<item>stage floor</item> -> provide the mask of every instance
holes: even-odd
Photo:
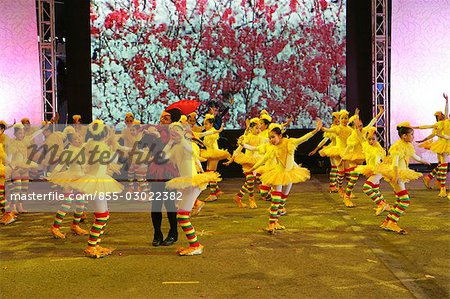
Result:
[[[49,231],[54,215],[49,213],[33,213],[21,215],[17,222],[0,228],[0,256],[2,293],[9,298],[44,298],[48,297],[71,298],[89,297],[106,298],[166,298],[183,297],[218,298],[275,298],[448,298],[450,289],[450,223],[449,218],[450,200],[437,197],[438,190],[425,190],[420,180],[409,185],[411,204],[399,225],[409,231],[407,236],[383,231],[378,226],[386,216],[374,217],[374,205],[362,191],[362,178],[356,186],[355,208],[345,208],[338,194],[328,194],[328,181],[326,175],[314,175],[310,181],[294,186],[287,204],[287,214],[279,222],[288,228],[275,235],[269,235],[261,230],[267,225],[269,202],[258,201],[258,209],[237,209],[232,200],[243,179],[227,179],[219,185],[225,193],[219,201],[207,204],[200,214],[192,220],[206,251],[202,256],[178,257],[175,253],[177,246],[188,244],[179,228],[179,242],[174,247],[151,247],[152,229],[149,213],[112,213],[104,239],[104,246],[117,248],[113,255],[99,260],[82,257],[88,237],[78,237],[68,234],[67,240],[56,240],[50,237]],[[393,192],[383,183],[382,189],[388,202],[393,203]],[[61,229],[68,233],[71,218],[68,214]],[[92,221],[91,214],[87,223],[81,225],[87,230]],[[163,218],[165,229],[167,233],[167,219]]]

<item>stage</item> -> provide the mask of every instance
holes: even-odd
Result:
[[[355,208],[345,208],[338,194],[328,194],[328,181],[326,175],[314,175],[310,181],[294,186],[287,203],[287,214],[279,220],[287,229],[271,236],[261,230],[267,225],[269,202],[258,200],[258,209],[238,209],[232,200],[243,179],[225,179],[220,185],[224,195],[216,202],[208,203],[199,215],[192,219],[201,243],[205,246],[205,254],[191,258],[180,257],[175,254],[177,247],[188,243],[179,228],[179,240],[173,247],[151,247],[152,233],[150,213],[112,213],[102,245],[117,249],[112,256],[97,260],[84,257],[83,252],[88,238],[69,234],[66,240],[54,240],[49,232],[55,213],[33,213],[21,215],[18,221],[1,229],[1,270],[0,283],[9,298],[39,298],[53,297],[57,294],[65,298],[95,297],[104,298],[172,298],[176,297],[225,298],[267,298],[271,297],[308,298],[441,298],[449,297],[450,261],[448,254],[450,241],[448,216],[450,211],[450,200],[437,197],[438,190],[426,190],[420,180],[409,185],[411,204],[399,225],[408,231],[408,236],[383,231],[378,226],[386,216],[374,217],[374,205],[362,191],[362,178],[356,186]],[[384,182],[381,187],[388,202],[393,203],[393,192]],[[68,213],[61,230],[68,233],[71,218]],[[88,214],[88,222],[81,226],[88,230],[92,222],[92,214]],[[164,216],[163,223],[167,232],[167,220]]]

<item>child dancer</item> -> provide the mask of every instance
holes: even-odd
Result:
[[[396,203],[380,227],[386,230],[396,232],[402,234],[408,233],[397,225],[399,220],[410,203],[409,193],[406,188],[405,184],[412,180],[417,179],[423,175],[408,168],[410,157],[418,162],[429,165],[429,163],[416,154],[412,142],[414,138],[414,130],[408,122],[404,122],[397,125],[398,134],[401,139],[395,142],[389,149],[389,155],[385,162],[381,163],[377,168],[375,172],[380,173],[383,177],[393,188],[397,199]]]
[[[316,128],[312,131],[299,138],[293,138],[283,137],[282,126],[274,126],[269,135],[270,141],[273,146],[249,171],[254,171],[260,166],[270,159],[276,159],[276,163],[273,168],[265,172],[261,176],[262,183],[272,186],[271,196],[272,200],[269,221],[269,225],[266,231],[273,234],[276,229],[286,229],[278,223],[279,215],[279,209],[281,202],[281,194],[288,195],[293,183],[304,182],[310,178],[309,170],[301,167],[296,164],[294,158],[294,154],[297,147],[312,137],[321,129],[322,123],[318,118],[316,124]]]
[[[4,133],[7,128],[7,123],[2,120],[0,123],[0,209],[2,214],[2,218],[0,221],[0,223],[9,224],[6,220],[11,221],[15,221],[15,217],[7,217],[10,219],[3,219],[4,214],[5,216],[6,210],[5,184],[7,176],[7,171],[10,175],[10,169],[6,161],[6,152],[5,145],[9,137]]]
[[[114,192],[120,193],[123,189],[122,185],[107,174],[108,170],[108,166],[103,157],[108,153],[108,157],[112,156],[110,148],[105,142],[110,133],[108,128],[100,120],[96,120],[88,127],[88,139],[91,138],[86,144],[86,153],[88,153],[89,159],[86,159],[89,164],[85,172],[85,176],[72,183],[73,188],[87,194],[95,195]],[[92,202],[94,209],[95,220],[90,231],[88,245],[84,252],[86,256],[96,258],[102,257],[112,253],[113,249],[104,248],[99,245],[102,236],[107,222],[109,218],[109,214],[107,201],[96,196]]]
[[[245,208],[247,205],[242,202],[242,198],[247,192],[249,196],[249,208],[257,208],[257,205],[254,199],[254,189],[256,172],[250,172],[249,170],[261,157],[257,151],[253,151],[247,150],[243,154],[242,151],[243,147],[242,144],[247,144],[253,147],[257,147],[261,145],[263,141],[262,137],[259,130],[259,118],[252,118],[249,122],[248,128],[249,132],[242,135],[239,139],[239,147],[235,151],[229,161],[223,164],[228,165],[234,161],[242,166],[245,177],[245,182],[238,193],[236,195],[234,200],[240,208]]]
[[[440,197],[447,197],[446,182],[447,177],[448,161],[448,155],[450,152],[450,141],[439,136],[446,135],[450,135],[450,122],[444,115],[440,115],[437,118],[438,122],[434,125],[430,125],[414,127],[412,128],[423,129],[432,129],[436,131],[436,135],[438,136],[438,140],[432,143],[430,147],[430,150],[437,154],[439,165],[438,163],[437,179],[440,184],[440,191],[438,195]],[[448,96],[444,92],[444,97],[446,100],[446,111],[445,115],[447,115],[448,107]],[[429,186],[429,180],[424,179],[425,184]]]
[[[221,180],[220,176],[217,172],[197,173],[197,168],[202,168],[198,157],[193,149],[192,142],[185,138],[185,129],[181,123],[176,122],[169,125],[170,135],[170,140],[164,149],[166,155],[176,166],[179,172],[179,177],[172,179],[166,183],[167,189],[178,190],[182,195],[182,200],[178,204],[177,218],[179,224],[185,233],[189,243],[189,247],[179,249],[177,253],[181,256],[189,256],[202,254],[204,246],[199,243],[195,229],[191,223],[190,218],[190,213],[194,205],[196,199],[203,189],[207,187],[208,182],[212,181],[217,182]]]
[[[66,235],[60,231],[61,224],[65,216],[69,211],[74,200],[74,196],[78,193],[73,187],[71,183],[84,177],[84,172],[82,166],[83,162],[82,161],[83,157],[80,153],[83,149],[83,143],[81,135],[77,132],[75,128],[68,126],[64,131],[65,134],[69,143],[69,147],[61,153],[61,159],[48,178],[49,181],[62,187],[66,198],[64,202],[56,214],[53,224],[50,230],[53,237],[59,239],[65,239]],[[85,207],[85,202],[81,199],[77,199],[71,229],[72,232],[77,235],[85,235],[89,233],[79,226]],[[64,168],[67,164],[67,169]]]
[[[363,186],[363,192],[372,199],[372,201],[377,205],[375,215],[378,216],[386,210],[390,210],[389,204],[384,199],[384,197],[379,188],[380,186],[381,174],[375,173],[375,171],[386,155],[385,150],[381,146],[377,140],[376,127],[372,127],[367,130],[365,138],[366,142],[363,143],[363,148],[365,157],[366,165],[361,165],[356,167],[355,172],[356,172],[368,177]]]
[[[219,137],[217,134],[213,134],[204,137],[203,142],[206,148],[206,150],[201,151],[201,157],[207,160],[207,171],[215,172],[219,161],[230,157],[230,154],[225,150],[219,149],[217,141],[218,141]],[[214,115],[210,114],[206,114],[204,124],[206,132],[218,132],[213,128],[214,120]],[[217,200],[217,182],[211,181],[209,185],[210,187],[210,195],[204,201],[213,201]]]
[[[329,132],[324,132],[322,140],[313,151],[309,153],[309,156],[312,156],[328,142],[328,140],[332,140],[330,144],[319,151],[320,157],[329,157],[331,166],[330,175],[330,180],[329,193],[338,193],[337,182],[337,173],[338,175],[337,165],[339,161],[334,157],[330,157],[329,154],[328,149],[332,148],[332,147],[336,146],[336,134]],[[340,116],[339,112],[332,112],[332,124],[330,128],[333,129],[339,125],[339,120]]]
[[[344,153],[347,146],[347,140],[350,135],[352,131],[350,127],[348,127],[349,117],[349,112],[345,110],[341,110],[339,113],[340,121],[339,125],[334,128],[322,128],[323,132],[332,133],[336,135],[336,145],[327,148],[327,155],[331,158],[335,159],[338,171],[337,178],[337,183],[339,195],[343,197],[345,192],[344,191],[343,185],[345,174],[345,163],[343,163],[342,156]]]

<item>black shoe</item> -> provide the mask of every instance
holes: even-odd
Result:
[[[162,233],[160,234],[155,234],[154,237],[152,244],[152,246],[158,247],[159,246],[163,245],[164,241],[163,243],[163,235]]]
[[[178,240],[178,236],[176,235],[169,235],[162,243],[163,246],[168,246],[172,245]]]

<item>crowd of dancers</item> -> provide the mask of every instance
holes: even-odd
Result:
[[[413,126],[407,121],[396,125],[399,138],[389,149],[388,154],[378,141],[375,125],[383,110],[365,127],[361,122],[358,109],[352,116],[345,110],[332,113],[332,125],[327,129],[318,118],[312,131],[298,138],[289,137],[284,133],[292,118],[285,124],[274,123],[267,110],[262,110],[259,116],[246,121],[245,132],[237,139],[237,147],[232,154],[219,147],[218,140],[223,129],[222,120],[229,106],[211,105],[202,125],[198,125],[195,101],[182,101],[165,109],[158,125],[142,125],[131,112],[125,115],[125,128],[120,132],[98,120],[83,127],[80,115],[73,115],[73,124],[57,130],[58,117],[37,127],[31,126],[29,120],[25,118],[9,127],[4,121],[0,121],[0,206],[2,213],[1,224],[8,225],[14,223],[26,209],[14,194],[27,195],[30,179],[43,178],[50,183],[52,190],[62,190],[64,198],[51,226],[50,233],[54,238],[63,239],[67,236],[60,227],[67,213],[74,206],[73,220],[70,229],[75,235],[88,235],[85,256],[98,258],[111,254],[114,249],[100,246],[109,216],[108,201],[98,197],[88,203],[94,211],[94,221],[89,231],[79,225],[85,219],[86,201],[73,195],[130,192],[168,191],[175,190],[179,196],[178,201],[171,195],[165,200],[152,202],[152,220],[154,231],[153,246],[170,246],[178,240],[178,225],[186,235],[189,245],[176,251],[181,256],[202,254],[204,249],[191,222],[191,217],[199,213],[207,202],[217,201],[222,193],[218,184],[222,180],[217,168],[221,160],[225,166],[235,162],[241,166],[245,182],[233,198],[239,208],[258,208],[256,197],[270,202],[268,224],[264,230],[271,234],[286,228],[279,221],[286,213],[286,203],[293,185],[310,180],[310,171],[294,162],[295,152],[298,147],[319,132],[323,131],[323,139],[310,154],[329,158],[331,166],[329,191],[340,195],[346,207],[351,208],[355,206],[352,200],[354,189],[360,175],[367,177],[362,190],[375,203],[375,216],[388,213],[380,226],[385,230],[403,234],[407,232],[397,224],[411,201],[405,184],[423,175],[409,168],[410,158],[420,163],[429,164],[415,153],[413,142],[415,129],[432,129],[432,133],[418,143],[437,154],[439,165],[422,180],[431,189],[431,179],[436,178],[440,187],[439,197],[446,197],[447,156],[450,151],[450,120],[448,116],[448,96],[444,94],[446,102],[445,112],[435,112],[435,125]],[[395,193],[396,202],[389,205],[380,189],[381,179],[389,183]],[[161,230],[163,204],[166,208],[170,229],[166,239]],[[37,136],[43,136],[41,151],[36,150]],[[128,178],[122,183],[117,180],[117,176],[125,172]],[[204,201],[198,199],[203,190],[210,192]],[[113,158],[104,163],[105,156]],[[90,154],[89,160],[81,152]],[[248,204],[244,199],[248,195]]]

